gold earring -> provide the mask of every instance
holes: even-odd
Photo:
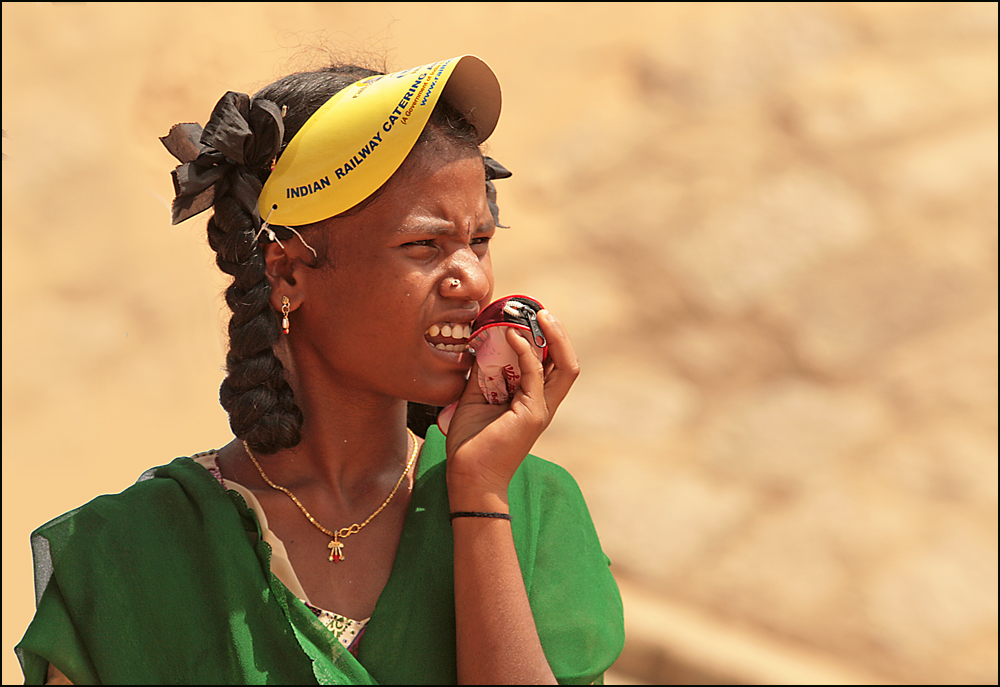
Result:
[[[289,322],[288,315],[290,311],[290,299],[286,296],[282,296],[282,303],[281,310],[283,315],[281,327],[286,336],[289,332]]]

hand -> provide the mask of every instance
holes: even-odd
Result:
[[[548,343],[548,357],[544,365],[538,359],[530,343],[509,327],[505,333],[508,343],[517,355],[521,374],[521,386],[508,405],[492,405],[487,402],[479,388],[475,363],[448,430],[446,448],[448,467],[448,487],[452,510],[483,510],[506,506],[508,484],[517,469],[543,431],[548,427],[556,410],[566,396],[579,374],[579,366],[575,352],[563,325],[545,309],[538,313],[538,320]]]

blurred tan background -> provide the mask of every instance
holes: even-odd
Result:
[[[224,343],[223,286],[204,238],[204,216],[171,228],[167,209],[174,161],[157,140],[174,122],[204,121],[225,90],[253,91],[283,74],[322,61],[317,45],[382,56],[391,70],[474,52],[495,68],[504,90],[504,113],[488,150],[515,173],[498,185],[505,229],[494,245],[499,294],[531,293],[566,321],[585,371],[536,451],[577,475],[625,596],[628,645],[609,682],[997,682],[997,4],[189,4],[3,3],[3,683],[22,681],[13,650],[34,608],[29,534],[36,526],[102,493],[121,491],[148,467],[228,442],[228,423],[217,402]]]

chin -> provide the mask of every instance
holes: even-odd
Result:
[[[463,374],[459,373],[451,380],[435,380],[435,384],[429,384],[418,394],[409,400],[413,402],[440,407],[446,406],[459,400],[466,387],[467,381],[467,373]]]

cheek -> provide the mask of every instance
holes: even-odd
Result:
[[[480,308],[481,310],[491,303],[494,297],[495,281],[492,263],[490,254],[488,252],[481,263],[489,285],[488,292],[484,299],[479,301]]]
[[[327,295],[335,309],[346,312],[361,313],[369,312],[373,308],[383,307],[399,292],[400,277],[384,264],[385,257],[377,255],[355,255],[350,262],[345,262],[331,275],[326,285]]]
[[[418,280],[399,274],[373,276],[370,283],[352,289],[350,293],[344,294],[341,309],[357,341],[364,341],[366,345],[381,348],[393,342],[406,339],[409,333],[423,321],[421,317],[423,310],[418,306],[426,300],[425,285]]]

